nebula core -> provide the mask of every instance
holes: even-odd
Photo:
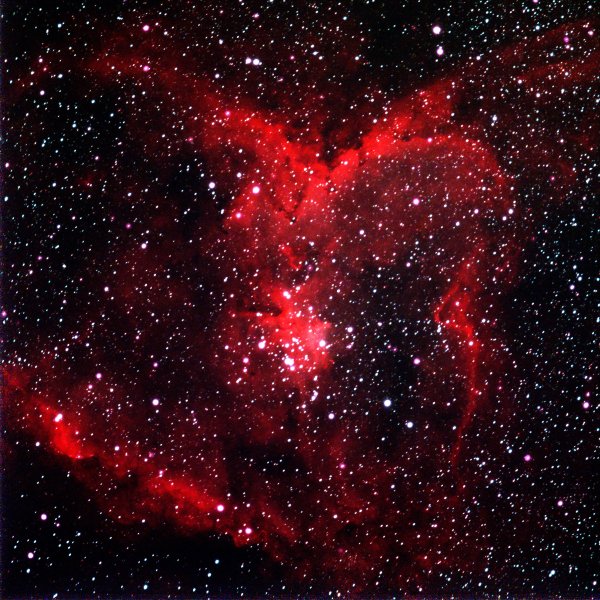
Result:
[[[599,52],[597,22],[585,4],[533,2],[425,5],[376,3],[114,3],[108,9],[86,3],[39,12],[37,6],[9,7],[5,32],[4,280],[3,291],[4,370],[3,401],[4,496],[3,575],[6,597],[241,597],[531,594],[583,596],[598,593],[596,325]]]

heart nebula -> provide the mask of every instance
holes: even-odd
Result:
[[[316,588],[348,592],[433,589],[449,573],[489,570],[498,536],[496,511],[508,511],[493,482],[531,467],[518,451],[523,361],[513,333],[520,316],[511,308],[544,216],[563,207],[585,189],[585,157],[592,157],[598,138],[589,91],[598,65],[598,48],[589,23],[580,21],[465,63],[414,92],[385,103],[375,119],[344,120],[336,131],[323,129],[318,115],[303,120],[303,105],[277,110],[247,99],[232,99],[193,66],[168,56],[149,57],[145,50],[116,37],[84,64],[74,65],[83,81],[108,95],[126,88],[139,93],[141,108],[121,115],[137,163],[119,167],[118,185],[106,184],[102,210],[111,238],[89,237],[94,268],[83,262],[71,272],[90,293],[87,301],[78,296],[57,337],[47,344],[43,330],[31,351],[12,347],[5,374],[7,427],[29,444],[36,443],[82,484],[99,509],[121,525],[176,529],[178,535],[212,533],[240,546],[255,546],[283,568],[290,582],[318,581]],[[81,189],[111,181],[111,172],[75,166]],[[197,167],[192,195],[181,163]],[[563,50],[566,35],[575,49]]]

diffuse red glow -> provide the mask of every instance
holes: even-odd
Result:
[[[214,175],[216,193],[225,188],[230,196],[221,221],[197,242],[197,251],[214,269],[221,284],[221,301],[212,332],[199,343],[197,331],[185,335],[199,362],[210,366],[216,385],[193,390],[198,396],[198,419],[188,422],[181,407],[173,407],[175,435],[187,439],[178,447],[164,430],[166,449],[149,461],[143,435],[132,427],[117,451],[113,440],[69,388],[61,399],[43,389],[49,367],[37,368],[37,392],[17,370],[8,379],[13,423],[44,443],[47,451],[61,456],[98,499],[100,506],[120,521],[156,521],[161,514],[186,531],[213,531],[230,536],[236,544],[258,543],[280,561],[296,562],[296,574],[310,573],[323,567],[339,578],[357,568],[366,573],[387,569],[391,580],[409,581],[432,569],[454,568],[462,561],[455,551],[464,523],[456,522],[460,507],[477,481],[461,473],[461,463],[471,444],[470,435],[482,406],[503,401],[495,386],[502,375],[502,326],[496,298],[510,289],[527,230],[530,207],[521,206],[512,165],[529,164],[504,123],[521,100],[518,90],[534,85],[544,86],[543,104],[558,100],[560,87],[588,81],[596,52],[514,73],[526,46],[509,49],[486,69],[500,73],[506,102],[498,101],[499,85],[487,81],[481,66],[469,66],[393,105],[356,144],[327,159],[326,143],[320,135],[273,122],[258,110],[225,101],[218,92],[159,63],[147,70],[142,56],[112,56],[93,62],[94,77],[152,77],[163,90],[174,90],[176,108],[186,115],[182,140],[205,155]],[[401,272],[406,287],[394,284],[390,295],[400,317],[430,326],[430,335],[418,337],[429,354],[415,376],[429,430],[426,441],[398,435],[392,440],[369,429],[376,412],[367,382],[354,383],[349,365],[367,364],[360,341],[371,291],[360,286],[367,277],[379,287],[378,273]],[[548,133],[538,140],[538,150],[548,155],[546,178],[557,178],[547,199],[561,199],[572,175]],[[140,257],[120,277],[122,310],[133,301],[129,277],[143,278],[147,259]],[[176,281],[162,281],[160,305],[166,308],[190,300]],[[481,93],[481,112],[461,115],[461,102]],[[530,43],[536,48],[550,48],[562,34],[555,31]],[[109,492],[106,482],[122,481],[131,475],[136,482],[122,492]],[[499,114],[498,138],[486,131],[491,114]],[[263,454],[282,459],[280,470],[260,462]],[[99,401],[111,407],[111,395],[102,387]],[[456,399],[449,410],[434,401]],[[419,537],[424,528],[434,528],[437,535]],[[404,556],[391,566],[386,558]],[[378,452],[382,437],[389,446]],[[306,549],[321,548],[318,557]]]

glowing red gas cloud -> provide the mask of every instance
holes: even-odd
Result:
[[[323,571],[334,581],[347,581],[358,571],[366,588],[382,576],[396,586],[426,579],[428,573],[455,569],[484,553],[488,515],[463,516],[483,477],[465,463],[477,447],[498,444],[500,432],[490,433],[490,422],[508,421],[511,401],[503,391],[503,381],[511,377],[511,348],[503,330],[502,302],[518,278],[520,255],[540,210],[563,201],[577,176],[568,160],[569,149],[591,152],[598,140],[585,115],[569,140],[554,140],[552,129],[565,97],[579,86],[590,85],[599,58],[589,23],[576,23],[470,63],[386,107],[370,127],[347,137],[356,141],[332,152],[325,135],[314,129],[295,129],[289,114],[278,120],[250,102],[226,98],[201,76],[172,61],[114,48],[81,67],[98,86],[129,82],[141,89],[150,82],[165,114],[177,113],[180,126],[174,134],[168,118],[145,131],[133,116],[129,126],[151,157],[167,139],[177,152],[201,153],[211,175],[200,182],[224,202],[218,222],[201,225],[192,234],[192,243],[179,234],[168,208],[158,215],[146,249],[133,243],[107,264],[118,322],[110,326],[124,330],[143,367],[132,369],[133,387],[99,363],[102,377],[65,375],[61,357],[6,371],[10,427],[21,430],[55,456],[83,482],[102,509],[122,523],[172,523],[185,532],[211,531],[231,537],[236,544],[258,544],[299,579]],[[165,416],[149,434],[147,397],[153,397],[143,369],[160,355],[147,356],[143,322],[160,322],[161,334],[174,325],[173,310],[189,316],[187,328],[175,331],[186,353],[185,366],[160,376],[187,391],[184,397],[161,398],[152,409]],[[176,263],[184,272],[192,260],[203,265],[214,282],[214,304],[204,307],[193,304],[191,276],[167,277],[166,262]],[[391,365],[402,363],[412,404],[399,394],[387,393],[399,376]],[[469,550],[457,551],[466,531],[480,531],[479,542]],[[206,310],[212,315],[209,330],[195,327],[194,315]],[[567,55],[556,50],[567,30],[575,50]],[[540,186],[540,204],[527,204],[526,188]],[[539,61],[521,68],[524,54],[538,53]],[[536,125],[525,121],[523,114],[537,114]],[[111,349],[97,350],[98,362]]]

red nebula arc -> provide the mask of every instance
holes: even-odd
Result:
[[[132,405],[117,377],[100,367],[98,377],[63,378],[60,359],[6,371],[9,427],[22,430],[56,456],[87,486],[101,508],[122,523],[170,521],[185,531],[211,531],[230,536],[236,544],[258,544],[297,576],[313,576],[322,568],[333,581],[346,581],[359,571],[364,587],[384,578],[392,587],[426,579],[429,574],[483,561],[485,541],[476,544],[471,557],[456,552],[465,530],[487,530],[485,515],[466,520],[463,510],[481,481],[463,459],[481,445],[497,443],[473,432],[488,431],[490,414],[511,410],[501,384],[509,376],[510,341],[503,334],[501,303],[519,273],[519,255],[540,210],[564,200],[578,175],[568,161],[569,152],[592,152],[597,139],[582,113],[580,128],[559,143],[551,129],[574,89],[591,84],[599,54],[589,23],[575,23],[464,66],[451,75],[391,105],[353,147],[338,151],[330,160],[324,138],[272,120],[258,109],[225,100],[192,73],[177,73],[158,62],[147,69],[143,54],[106,54],[86,66],[91,77],[108,86],[116,73],[142,87],[150,81],[182,116],[181,141],[202,154],[213,173],[210,189],[228,198],[219,221],[199,230],[191,250],[181,250],[177,258],[184,266],[191,253],[201,258],[219,284],[212,328],[206,333],[189,328],[182,335],[197,364],[210,371],[210,380],[190,375],[188,400],[171,399],[169,424],[149,435],[143,419],[132,410],[120,416],[120,404]],[[128,259],[115,266],[120,328],[138,330],[131,308],[142,310],[137,288],[157,286],[157,305],[166,313],[181,304],[196,312],[183,285],[161,276],[136,247],[122,250]],[[393,412],[382,408],[386,391],[399,377],[389,369],[396,357],[411,380],[407,393],[419,406],[418,412],[402,397],[393,397]],[[532,202],[526,192],[534,184],[542,187],[542,201]],[[567,32],[574,50],[565,53],[562,40]],[[176,235],[166,220],[161,225],[166,236]],[[527,115],[536,115],[537,127],[531,128]]]

